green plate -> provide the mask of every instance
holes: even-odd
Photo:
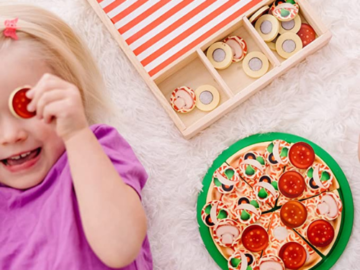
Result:
[[[337,261],[345,249],[350,237],[352,229],[354,216],[354,209],[352,195],[348,182],[345,175],[340,167],[337,163],[327,152],[317,145],[301,137],[284,133],[269,133],[265,134],[257,134],[240,140],[231,146],[226,150],[216,159],[211,167],[208,171],[203,181],[203,190],[199,195],[197,203],[197,217],[201,236],[208,251],[212,257],[220,267],[222,270],[228,270],[227,261],[218,250],[211,236],[209,228],[203,223],[201,216],[201,211],[206,202],[206,200],[214,172],[229,158],[245,147],[255,144],[275,140],[277,139],[286,141],[290,143],[302,142],[306,142],[312,146],[315,152],[330,168],[334,174],[340,186],[338,190],[341,199],[343,203],[342,219],[340,229],[335,243],[332,249],[327,256],[322,256],[322,261],[312,268],[313,270],[318,269],[330,269]]]

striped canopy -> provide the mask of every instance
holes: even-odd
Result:
[[[139,61],[151,77],[153,76],[220,29],[228,24],[261,1],[262,0],[149,0],[97,0],[100,6],[111,20]]]

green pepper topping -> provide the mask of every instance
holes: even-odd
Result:
[[[255,170],[253,169],[251,165],[248,165],[245,171],[245,174],[251,176],[255,174]]]

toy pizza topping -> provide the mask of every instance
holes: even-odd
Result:
[[[294,242],[290,242],[285,244],[281,247],[281,248],[279,252],[279,256],[283,261],[284,263],[286,268],[291,269],[298,269],[304,265],[306,261],[307,257],[307,254],[305,249],[301,244]]]
[[[202,219],[205,224],[209,227],[211,227],[217,224],[219,220],[225,219],[228,217],[228,213],[226,207],[222,202],[214,200],[207,203],[203,208],[201,214]]]
[[[298,142],[291,146],[290,150],[289,151],[289,159],[292,164],[297,168],[302,169],[306,169],[312,165],[314,163],[315,159],[315,153],[312,147],[308,144],[304,142]]]
[[[262,257],[259,264],[259,270],[285,270],[285,267],[283,262],[279,257],[272,255],[268,255]]]
[[[299,227],[306,221],[307,217],[307,210],[305,206],[301,203],[297,201],[292,200],[283,205],[280,211],[280,217],[282,222],[287,226],[291,228],[294,228]]]
[[[216,178],[224,185],[231,186],[235,184],[235,182],[230,180],[229,180],[223,176],[220,172],[217,172],[216,174]]]
[[[324,220],[316,220],[309,225],[307,232],[307,236],[311,244],[312,244],[317,247],[325,247],[329,245],[333,240],[335,235],[334,229],[330,223],[328,221]]]
[[[241,240],[245,248],[252,252],[259,252],[266,248],[268,245],[269,239],[268,234],[264,228],[258,225],[252,225],[248,227],[244,230]]]
[[[342,205],[341,201],[339,197],[333,193],[324,193],[324,194],[320,196],[320,202],[318,203],[316,213],[320,216],[324,217],[325,219],[332,220],[336,218],[340,215],[342,209]]]
[[[234,226],[230,225],[225,225],[220,227],[216,229],[216,234],[221,240],[221,242],[227,245],[228,245],[232,244],[237,237],[239,237],[240,233],[238,228]]]
[[[314,29],[308,24],[302,23],[301,27],[297,34],[299,34],[298,35],[302,41],[303,45],[304,48],[316,39],[316,33]]]
[[[23,87],[15,90],[11,95],[9,101],[9,106],[10,110],[14,116],[27,119],[27,118],[31,118],[35,116],[37,112],[29,112],[27,109],[28,104],[32,101],[28,97],[27,99],[26,92],[30,90],[30,87]]]
[[[240,61],[246,56],[247,52],[247,45],[245,41],[245,40],[238,36],[230,36],[224,40],[225,43],[230,46],[233,52],[233,62],[238,62]]]
[[[183,86],[182,87],[176,88],[172,93],[170,100],[170,102],[174,110],[180,113],[186,113],[192,111],[195,107],[196,100],[196,96],[194,90],[189,87]]]
[[[254,190],[257,187],[261,187],[268,191],[269,191],[272,196],[277,197],[275,188],[274,187],[274,186],[266,182],[259,182],[254,186]],[[261,188],[258,194],[259,197],[262,198],[264,197],[265,199],[268,195],[269,194],[265,192],[267,191],[262,191],[264,190],[262,189]],[[264,194],[263,194],[264,192],[266,193]]]
[[[322,164],[315,163],[312,167],[310,167],[306,173],[306,183],[311,190],[315,190],[320,189],[325,190],[329,188],[332,184],[333,179],[333,175],[329,168],[326,165]]]
[[[278,184],[280,192],[286,197],[291,198],[296,198],[300,196],[301,196],[305,189],[305,183],[304,179],[301,174],[295,171],[289,171],[284,173],[283,173],[279,180]]]
[[[235,169],[230,166],[226,165],[224,165],[215,171],[215,172],[213,176],[213,180],[215,185],[215,187],[219,192],[224,194],[233,192],[234,190],[234,185],[238,183],[240,179],[239,176],[235,170]]]
[[[228,267],[229,269],[233,269],[246,270],[248,266],[249,265],[247,256],[242,252],[238,251],[236,251],[229,259],[228,263]]]

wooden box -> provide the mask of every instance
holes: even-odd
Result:
[[[332,35],[319,19],[306,0],[296,0],[300,7],[300,16],[303,22],[310,24],[317,34],[317,39],[286,60],[268,47],[249,20],[252,14],[265,5],[271,5],[274,0],[178,0],[153,0],[149,1],[137,0],[88,0],[91,5],[138,71],[185,138],[190,138],[220,118],[295,65],[328,43]],[[245,74],[242,68],[242,63],[233,63],[229,68],[222,70],[215,69],[204,53],[213,42],[220,41],[231,35],[237,35],[241,37],[247,42],[248,52],[259,51],[266,55],[270,63],[269,71],[263,76],[257,79],[252,79]],[[221,100],[219,106],[211,112],[203,112],[196,108],[189,113],[179,114],[172,107],[170,103],[170,95],[175,88],[185,85],[194,89],[205,84],[209,84],[219,89]],[[212,12],[217,12],[212,22],[204,13],[212,6]],[[191,10],[180,9],[191,5],[198,5]],[[227,5],[223,15],[221,8],[215,9],[217,5],[222,8]],[[207,5],[207,8],[199,9],[201,5]],[[167,22],[167,27],[163,26],[163,22]],[[164,27],[160,31],[159,25]]]

